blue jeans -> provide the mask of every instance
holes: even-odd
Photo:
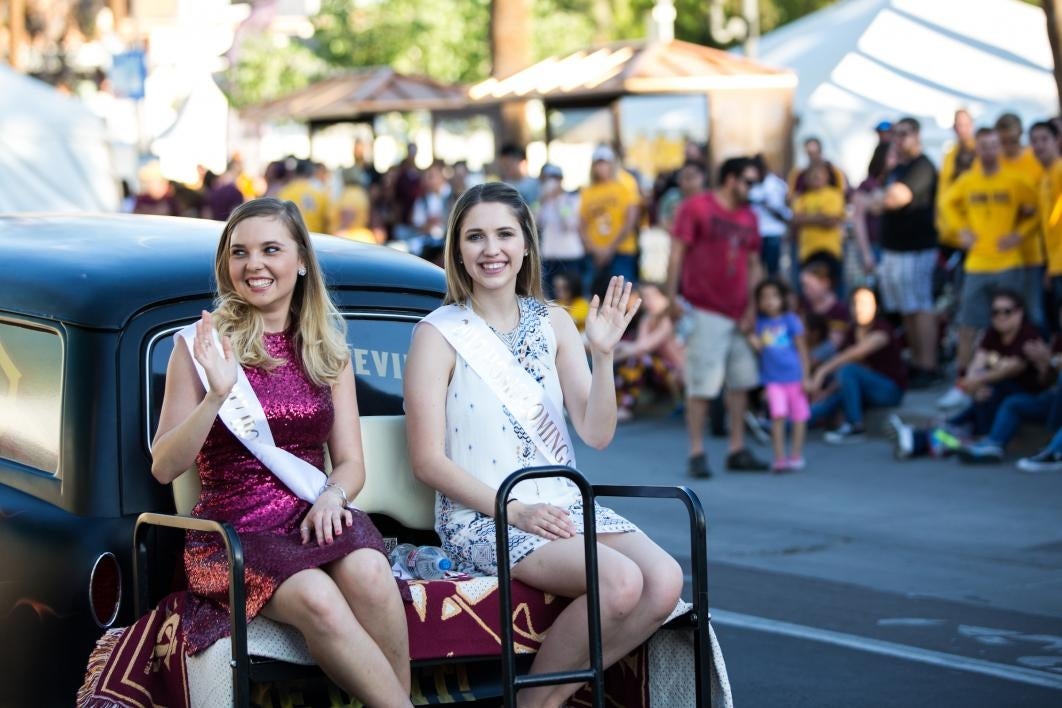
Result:
[[[1052,303],[1052,308],[1045,318],[1049,329],[1054,332],[1059,332],[1062,325],[1059,320],[1059,311],[1062,306],[1062,275],[1051,276],[1050,283],[1050,291]]]
[[[1045,449],[1051,453],[1058,453],[1062,454],[1062,429],[1059,429],[1055,434]]]
[[[976,401],[948,421],[950,425],[960,426],[973,423],[973,435],[978,436],[986,435],[993,427],[993,423],[1004,401],[1015,395],[1022,394],[1025,390],[1012,379],[995,383],[991,387],[991,394],[986,400]]]
[[[626,282],[638,283],[638,259],[637,255],[629,254],[616,254],[607,268],[610,276],[623,276]]]
[[[1062,385],[1057,385],[1051,389],[1038,394],[1024,393],[1013,394],[1001,403],[987,439],[1002,448],[1006,446],[1014,437],[1022,422],[1039,422],[1046,423],[1049,429],[1056,429],[1062,426]]]
[[[761,243],[761,259],[765,270],[768,276],[773,278],[779,276],[782,237],[763,237]]]
[[[810,423],[814,424],[834,415],[839,410],[843,410],[845,420],[849,423],[857,426],[862,424],[864,406],[877,406],[884,407],[898,405],[903,397],[903,390],[891,379],[863,365],[850,363],[839,368],[835,374],[839,389],[812,406]]]
[[[1024,266],[1024,288],[1025,310],[1027,319],[1040,330],[1044,330],[1046,324],[1044,309],[1044,292],[1043,283],[1045,266],[1040,265],[1036,266]],[[1057,309],[1055,315],[1052,319],[1057,319]]]

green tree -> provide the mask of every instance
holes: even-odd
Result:
[[[219,78],[219,84],[232,106],[238,109],[270,100],[304,87],[327,73],[330,67],[300,40],[262,35],[247,37],[239,46],[235,61],[226,73]]]
[[[444,82],[468,82],[485,78],[489,72],[489,36],[490,0],[323,0],[319,14],[313,20],[315,30],[312,45],[317,55],[334,68],[350,68],[388,65],[401,72],[426,75]]]

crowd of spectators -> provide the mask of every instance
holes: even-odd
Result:
[[[864,439],[868,407],[898,407],[907,390],[953,384],[937,403],[945,413],[935,425],[910,426],[894,414],[886,425],[900,457],[957,455],[966,462],[1000,461],[1022,422],[1044,423],[1052,433],[1062,425],[1062,396],[1058,382],[1062,337],[1062,171],[1059,119],[1035,122],[1026,133],[1018,117],[1008,113],[982,128],[962,109],[954,117],[955,142],[938,167],[922,150],[918,120],[881,121],[866,175],[855,188],[814,137],[803,142],[804,157],[785,178],[773,172],[762,155],[730,158],[710,172],[703,147],[689,142],[683,166],[648,183],[644,176],[626,168],[611,145],[596,146],[583,189],[567,192],[563,170],[548,162],[532,177],[522,147],[504,144],[487,173],[473,173],[465,163],[417,166],[415,145],[409,144],[404,160],[378,173],[364,141],[356,142],[350,166],[333,172],[314,162],[289,157],[269,164],[261,178],[248,177],[236,156],[219,176],[203,170],[197,185],[168,183],[153,164],[139,174],[140,192],[127,200],[130,212],[224,219],[245,199],[266,193],[296,203],[311,231],[400,248],[439,263],[450,207],[467,188],[489,178],[514,185],[536,215],[547,295],[570,309],[577,324],[586,316],[589,299],[618,274],[637,284],[645,306],[616,352],[616,378],[620,420],[631,420],[655,400],[686,416],[690,475],[711,476],[703,440],[708,427],[728,437],[728,470],[786,472],[803,468],[806,428],[821,428],[827,443],[848,444]],[[643,280],[642,235],[650,226],[670,235],[667,275]],[[1024,470],[1062,469],[1062,438],[1058,435],[1042,452],[1018,462]],[[773,462],[762,461],[745,444],[746,431],[772,446]]]

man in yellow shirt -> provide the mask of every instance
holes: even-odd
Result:
[[[604,144],[595,149],[592,156],[591,183],[581,191],[579,231],[587,253],[591,258],[594,283],[607,283],[607,277],[621,275],[629,282],[636,282],[638,273],[637,252],[637,223],[640,211],[640,197],[635,180],[618,168],[613,150]]]
[[[957,237],[959,228],[947,218],[951,211],[941,207],[943,195],[956,179],[971,167],[975,159],[974,123],[970,113],[965,109],[960,109],[955,112],[953,127],[956,137],[956,142],[943,158],[938,176],[936,222],[940,245],[952,248],[961,248]]]
[[[791,223],[797,230],[798,259],[802,268],[811,261],[820,261],[828,265],[834,284],[842,283],[842,226],[845,215],[844,193],[829,184],[829,167],[824,164],[814,164],[805,173],[806,190],[796,198],[793,204],[793,216]]]
[[[965,266],[966,273],[961,292],[958,316],[959,334],[957,362],[961,372],[969,364],[977,331],[990,325],[990,305],[993,292],[1001,287],[1022,293],[1025,283],[1022,252],[1023,230],[1035,211],[1036,193],[1022,178],[1002,166],[1000,136],[993,128],[982,128],[976,132],[977,163],[952,185],[944,195],[944,207],[952,210],[952,216],[959,227],[958,239],[967,251]]]
[[[1052,303],[1048,312],[1055,313],[1062,304],[1062,163],[1058,142],[1059,130],[1053,122],[1043,121],[1031,125],[1029,132],[1030,146],[1044,172],[1039,185],[1039,213],[1047,263],[1045,285]],[[1055,318],[1047,318],[1056,326]]]
[[[309,160],[299,160],[296,166],[294,179],[284,186],[277,195],[279,199],[293,201],[299,209],[308,230],[312,232],[329,233],[330,199],[326,191],[314,183],[314,164]]]
[[[1025,287],[1021,291],[1025,298],[1025,310],[1027,318],[1036,326],[1044,326],[1043,294],[1044,244],[1038,202],[1035,215],[1024,222],[1023,229],[1022,257],[1025,270]],[[1012,113],[1005,113],[996,121],[996,130],[999,135],[1002,147],[1001,162],[1004,169],[1009,169],[1023,179],[1034,191],[1038,191],[1044,169],[1030,147],[1022,146],[1023,127],[1020,118]]]

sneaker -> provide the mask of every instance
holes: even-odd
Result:
[[[1036,454],[1019,460],[1017,464],[1018,469],[1027,473],[1034,473],[1062,471],[1062,452],[1053,452],[1046,449]]]
[[[939,427],[932,430],[929,434],[929,446],[931,455],[938,457],[947,457],[958,452],[964,446],[960,436],[956,435],[954,431],[944,427]]]
[[[754,472],[768,471],[769,467],[767,463],[759,459],[746,449],[743,449],[729,454],[726,460],[726,468],[731,471],[739,472],[743,471]]]
[[[972,403],[972,399],[961,389],[954,386],[936,401],[937,408],[944,410],[959,409],[967,407]]]
[[[771,466],[771,472],[777,474],[782,474],[791,471],[791,469],[788,459],[775,459]]]
[[[984,440],[961,447],[958,452],[959,457],[962,462],[972,464],[991,464],[1003,461],[1003,449],[996,444],[988,440]]]
[[[768,421],[768,428],[765,429],[760,419],[750,411],[746,411],[744,415],[744,420],[746,428],[752,437],[761,445],[767,446],[771,441],[769,427],[770,423]]]
[[[787,461],[788,466],[790,470],[800,470],[804,469],[806,465],[805,458],[801,457],[790,457]]]
[[[908,459],[913,455],[914,441],[913,431],[912,427],[904,423],[900,417],[896,414],[892,414],[887,419],[885,431],[887,437],[892,441],[894,449],[894,455],[898,460]]]
[[[845,422],[835,429],[824,434],[824,441],[830,444],[839,445],[851,444],[861,442],[865,440],[865,432],[862,426],[855,426],[849,423]]]
[[[688,472],[689,476],[699,479],[709,479],[712,475],[708,466],[706,457],[704,453],[692,456],[688,459]]]

